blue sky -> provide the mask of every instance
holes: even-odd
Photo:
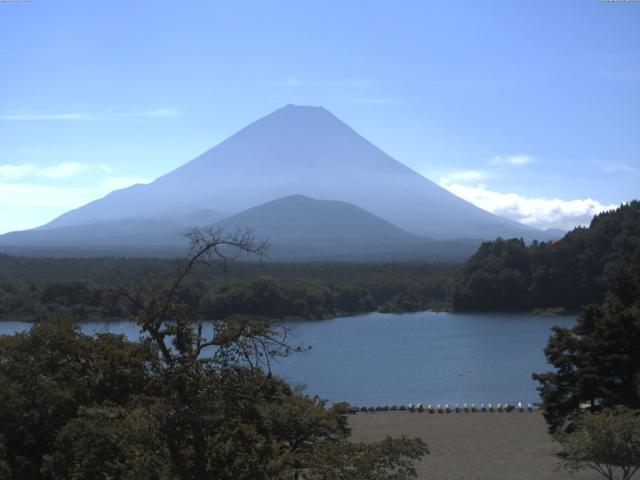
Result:
[[[473,1],[214,1],[112,0],[99,2],[33,0],[23,3],[0,3],[0,232],[36,226],[69,209],[135,182],[150,180],[182,164],[254,120],[288,103],[323,105],[393,157],[481,207],[541,227],[568,227],[586,221],[593,213],[640,196],[640,3],[591,0]]]

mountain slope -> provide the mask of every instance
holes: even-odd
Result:
[[[257,238],[268,239],[271,245],[270,256],[307,256],[324,256],[363,255],[386,252],[398,252],[404,248],[422,243],[425,239],[404,231],[392,224],[354,205],[344,202],[312,199],[301,195],[293,195],[253,207],[215,224],[227,230],[251,228]]]
[[[268,259],[279,261],[337,260],[352,261],[398,260],[461,261],[469,257],[481,241],[436,241],[411,234],[380,218],[354,205],[339,201],[317,200],[300,195],[293,195],[253,207],[209,226],[229,231],[251,228],[256,239],[269,241]],[[111,220],[84,225],[75,225],[8,234],[0,237],[0,251],[34,255],[98,256],[107,255],[159,256],[183,254],[188,246],[185,234],[189,229],[178,221],[133,218],[122,220]]]
[[[157,218],[134,217],[101,221],[94,221],[90,223],[13,232],[0,236],[0,249],[7,252],[52,255],[62,254],[73,255],[75,251],[78,255],[101,255],[142,254],[154,255],[175,252],[177,248],[182,249],[186,243],[184,236],[185,231],[196,226],[204,227],[220,220],[224,215],[211,210],[199,210],[185,215],[176,212],[161,215]]]
[[[323,108],[288,105],[251,124],[190,162],[147,185],[137,185],[111,193],[105,197],[62,215],[42,228],[51,228],[119,219],[124,215],[137,217],[154,218],[164,211],[177,208],[210,208],[232,214],[277,198],[297,194],[352,203],[412,233],[437,238],[476,238],[491,239],[498,237],[546,238],[546,234],[516,222],[491,214],[459,198],[390,157]]]
[[[269,241],[268,257],[272,260],[324,260],[369,261],[375,260],[404,261],[420,260],[427,261],[463,261],[475,251],[481,241],[439,241],[422,237],[409,233],[382,219],[352,204],[340,201],[318,200],[300,195],[292,195],[251,208],[219,222],[215,226],[228,230],[251,228],[256,238]]]

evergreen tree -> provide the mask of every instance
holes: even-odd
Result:
[[[576,311],[586,304],[603,302],[606,291],[606,279],[610,272],[621,260],[633,254],[640,245],[640,201],[635,200],[612,211],[596,215],[588,228],[578,227],[559,240],[539,243],[535,241],[527,247],[522,240],[512,239],[484,243],[472,257],[462,265],[454,277],[450,290],[450,300],[454,310],[463,311],[531,310],[538,308],[560,307]]]
[[[609,288],[604,302],[598,305],[591,305],[585,308],[575,327],[568,329],[555,327],[545,351],[548,362],[557,369],[553,372],[534,374],[534,379],[540,383],[539,390],[542,398],[545,417],[552,432],[570,426],[583,405],[594,411],[610,406],[621,405],[636,409],[640,407],[640,248],[633,257],[621,260],[616,266],[610,269],[608,279]]]

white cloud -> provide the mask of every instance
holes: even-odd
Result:
[[[25,183],[0,183],[0,234],[12,231],[33,228],[46,223],[69,210],[84,205],[113,191],[138,183],[148,183],[147,179],[111,176],[98,181],[94,184],[80,187],[68,187],[45,185],[36,185]]]
[[[0,166],[0,181],[14,181],[29,177],[53,179],[61,179],[71,177],[87,171],[98,170],[105,172],[109,171],[108,167],[102,164],[94,165],[75,162],[63,162],[56,165],[45,167],[41,167],[30,163],[26,163],[19,165],[5,164]]]
[[[599,167],[603,172],[608,173],[629,173],[637,175],[640,175],[640,168],[633,167],[624,163],[593,160],[591,163]]]
[[[0,115],[0,120],[9,121],[56,121],[79,120],[105,120],[123,118],[177,118],[181,115],[176,108],[159,108],[148,110],[135,112],[93,112],[49,113],[30,113],[8,114]]]
[[[531,156],[523,154],[518,154],[516,155],[499,155],[490,160],[489,164],[494,166],[503,165],[511,165],[520,166],[532,163],[535,161]]]
[[[94,170],[99,170],[104,172],[108,172],[109,168],[103,164],[93,165],[86,164],[75,162],[64,162],[51,167],[41,169],[35,173],[39,176],[54,179],[68,178],[87,171]]]
[[[344,87],[365,88],[374,86],[375,82],[371,79],[354,79],[332,80],[302,80],[295,78],[289,78],[278,84],[279,86],[294,87]]]
[[[509,218],[540,229],[555,228],[569,230],[579,225],[588,225],[594,215],[617,207],[619,205],[605,204],[591,198],[570,200],[550,199],[542,197],[525,197],[515,193],[502,193],[488,190],[482,185],[471,186],[441,181],[440,185],[460,197],[487,211]]]
[[[461,170],[459,171],[449,172],[440,179],[440,184],[448,184],[454,182],[476,182],[480,181],[485,180],[491,177],[491,173],[485,170]]]
[[[24,177],[31,174],[34,170],[34,165],[30,164],[14,165],[8,164],[0,165],[0,181],[7,181],[16,180]]]
[[[0,115],[0,120],[11,121],[34,121],[43,120],[47,121],[66,120],[85,120],[94,118],[92,114],[86,113],[79,113],[62,113],[52,114],[30,113],[26,113],[10,115]]]
[[[71,188],[67,187],[34,185],[21,183],[0,183],[0,234],[10,231],[32,228],[43,224],[70,209],[85,204],[106,193],[97,192],[93,189],[84,187]]]
[[[535,161],[530,155],[520,154],[515,155],[497,155],[487,162],[490,167],[483,169],[470,169],[436,173],[434,176],[439,177],[441,184],[450,184],[463,183],[463,184],[480,182],[492,178],[496,178],[504,175],[504,166],[521,166],[533,163]]]
[[[127,113],[121,114],[122,117],[135,118],[177,118],[181,115],[178,110],[174,108],[159,108],[157,109],[150,110],[139,112]]]
[[[85,203],[93,199],[94,190],[87,188],[74,188],[54,186],[44,186],[19,183],[11,183],[9,184],[0,184],[0,207],[29,207],[52,206],[76,207],[80,204]]]

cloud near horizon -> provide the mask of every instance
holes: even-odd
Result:
[[[640,175],[640,168],[634,167],[624,163],[620,162],[602,161],[597,160],[593,160],[589,162],[596,166],[602,171],[606,173],[628,173],[636,175]]]
[[[77,112],[73,113],[56,113],[52,114],[46,113],[28,113],[14,114],[0,115],[0,120],[9,121],[36,121],[43,120],[47,121],[64,120],[87,120],[93,118],[92,114]]]
[[[132,119],[157,118],[161,119],[176,118],[181,116],[179,111],[175,108],[158,108],[154,109],[130,112],[74,112],[52,113],[35,113],[31,112],[14,114],[4,114],[0,116],[0,121],[68,121],[91,120],[103,120],[127,118]]]
[[[107,173],[112,170],[104,165],[93,165],[69,162],[47,167],[36,167],[30,164],[16,165],[0,165],[0,234],[12,231],[32,228],[45,224],[61,214],[102,197],[113,191],[140,183],[148,183],[149,179],[118,176],[93,176],[91,182],[86,182],[81,186],[64,186],[59,183],[81,173],[90,172]],[[47,180],[47,184],[33,183],[32,179]]]
[[[460,197],[489,212],[541,229],[556,228],[569,231],[577,226],[587,226],[595,214],[619,207],[614,204],[605,204],[591,198],[564,200],[556,198],[536,197],[527,197],[514,192],[504,193],[490,189],[482,182],[489,179],[494,179],[505,176],[512,176],[515,172],[507,173],[510,168],[527,166],[537,161],[531,156],[525,154],[497,155],[488,161],[489,168],[477,170],[459,170],[440,175],[439,185]],[[636,173],[636,169],[625,164],[598,162],[593,162],[604,171]]]
[[[521,167],[536,162],[532,156],[524,154],[518,154],[516,155],[497,155],[487,162],[488,168],[480,169],[476,169],[458,170],[444,173],[440,172],[437,176],[441,178],[440,183],[451,184],[459,182],[463,183],[483,181],[492,178],[496,178],[505,174],[507,169],[511,167]],[[431,176],[427,173],[427,177]]]
[[[520,166],[529,164],[534,162],[534,160],[531,156],[523,154],[519,154],[515,155],[499,155],[495,157],[489,161],[489,165],[495,166],[502,165],[507,165]]]
[[[0,182],[14,181],[29,177],[51,179],[60,179],[69,178],[79,174],[91,171],[96,171],[109,172],[110,170],[106,165],[100,164],[86,164],[78,162],[63,162],[55,165],[44,167],[37,166],[31,163],[25,163],[16,165],[12,164],[8,164],[0,165]]]
[[[173,108],[159,108],[157,109],[149,110],[138,112],[121,114],[121,116],[131,118],[176,118],[180,117],[180,113],[177,109]]]
[[[539,229],[558,228],[564,230],[570,230],[578,226],[587,226],[595,214],[614,209],[619,205],[611,204],[604,204],[591,198],[570,200],[552,199],[541,197],[527,197],[514,193],[504,193],[488,190],[485,185],[470,186],[457,183],[452,183],[444,179],[440,181],[440,185],[456,195],[489,212],[515,220]]]
[[[458,171],[450,172],[443,176],[440,181],[440,184],[448,184],[458,182],[476,182],[485,180],[491,177],[491,173],[486,170],[460,170]]]

